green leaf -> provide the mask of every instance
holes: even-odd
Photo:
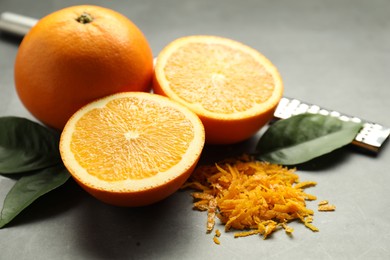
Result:
[[[62,164],[61,165],[44,169],[22,177],[18,180],[6,196],[0,218],[0,228],[4,227],[7,224],[19,214],[23,210],[40,197],[65,183],[70,178],[70,174]]]
[[[3,174],[18,173],[41,169],[60,163],[61,159],[58,148],[59,142],[59,133],[56,132],[27,119],[16,117],[2,117],[0,120],[0,173]]]
[[[337,149],[352,142],[361,128],[363,124],[352,122],[346,122],[334,117],[315,114],[301,114],[277,122],[270,126],[260,139],[257,147],[258,155],[257,159],[285,165],[294,165],[303,163]]]

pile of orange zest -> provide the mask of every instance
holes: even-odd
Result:
[[[208,212],[207,225],[207,232],[210,233],[214,228],[216,216],[224,225],[226,231],[233,229],[242,231],[235,234],[235,237],[242,237],[257,234],[262,235],[265,240],[270,234],[279,229],[284,229],[287,234],[292,234],[293,229],[286,224],[293,220],[300,220],[305,226],[313,231],[320,231],[312,224],[314,211],[306,207],[306,200],[316,200],[316,197],[305,192],[304,189],[316,185],[316,182],[311,181],[299,182],[299,178],[294,169],[289,169],[279,165],[254,160],[248,156],[243,156],[239,158],[231,159],[213,165],[199,166],[182,188],[191,188],[199,191],[192,194],[195,201],[193,205],[195,209]]]

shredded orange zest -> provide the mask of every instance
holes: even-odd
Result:
[[[334,211],[336,210],[336,206],[334,205],[322,205],[318,207],[318,210],[321,211]]]
[[[318,206],[325,205],[329,203],[328,200],[323,200],[319,202],[318,201]]]
[[[326,200],[323,200],[318,203],[318,211],[334,211],[336,210],[336,206],[334,205],[328,204],[330,203]]]
[[[311,181],[299,182],[299,178],[294,169],[289,169],[278,165],[265,162],[256,161],[246,156],[229,160],[210,166],[200,166],[193,174],[184,186],[201,191],[193,194],[195,210],[208,211],[207,224],[207,233],[211,232],[215,223],[215,215],[225,226],[225,231],[232,229],[243,231],[235,234],[235,238],[258,234],[262,235],[264,239],[277,230],[283,228],[287,234],[291,234],[294,230],[286,224],[293,220],[299,220],[307,227],[313,231],[319,231],[312,223],[314,211],[306,207],[306,200],[316,200],[315,196],[305,193],[304,189],[317,184]]]
[[[218,238],[221,236],[221,233],[218,228],[217,230],[216,228],[215,233],[215,234],[213,238],[214,243],[218,244],[219,246],[220,244],[220,242]]]
[[[287,234],[291,235],[293,233],[294,229],[293,228],[288,226],[286,223],[282,223],[282,226]]]
[[[207,228],[207,232],[209,233],[213,230],[215,223],[215,219],[217,208],[217,203],[215,199],[213,198],[214,199],[209,200],[208,209],[208,215]]]

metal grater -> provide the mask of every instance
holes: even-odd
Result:
[[[390,128],[388,128],[376,123],[366,121],[359,118],[342,114],[336,111],[324,109],[316,105],[305,103],[296,99],[292,99],[283,97],[280,102],[274,114],[275,119],[285,119],[290,117],[294,115],[305,113],[309,113],[327,115],[337,117],[341,120],[346,121],[350,121],[359,123],[361,122],[363,123],[363,127],[357,135],[352,143],[352,144],[369,152],[378,153],[390,134]]]

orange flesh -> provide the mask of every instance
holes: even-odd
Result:
[[[90,174],[104,181],[116,181],[144,179],[165,171],[179,163],[194,138],[194,130],[192,124],[181,112],[169,107],[161,107],[161,105],[150,100],[141,100],[137,98],[125,97],[128,101],[124,102],[119,99],[110,101],[104,108],[107,112],[101,113],[101,108],[96,108],[88,112],[77,122],[75,131],[72,136],[71,150],[79,164]],[[159,127],[164,124],[164,128]]]
[[[201,105],[206,110],[210,112],[225,114],[231,114],[246,111],[259,104],[260,105],[269,99],[274,91],[275,84],[273,76],[269,73],[263,65],[251,55],[239,49],[216,43],[207,43],[195,42],[186,44],[178,49],[168,58],[167,63],[164,68],[164,72],[171,89],[182,99],[191,104]],[[184,64],[183,61],[192,61]]]

